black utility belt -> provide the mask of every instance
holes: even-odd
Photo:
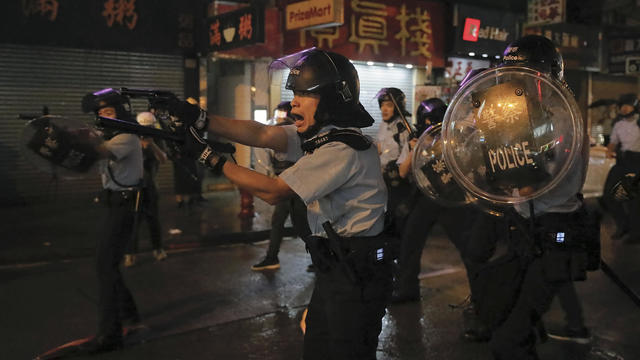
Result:
[[[113,200],[117,200],[126,201],[130,200],[132,201],[136,199],[136,196],[138,192],[138,190],[117,190],[105,189],[104,191],[106,195],[107,199]]]

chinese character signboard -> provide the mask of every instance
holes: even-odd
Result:
[[[4,0],[3,10],[0,14],[0,41],[7,43],[62,46],[95,49],[108,49],[166,53],[190,53],[195,51],[194,32],[197,27],[194,20],[196,7],[192,1],[168,1],[160,3],[152,0],[106,0],[84,1],[58,0]]]
[[[571,69],[578,69],[590,71],[601,71],[601,60],[600,56],[602,43],[602,34],[599,29],[583,25],[561,23],[563,24],[555,24],[536,26],[528,26],[524,28],[524,35],[534,34],[544,36],[553,41],[559,48],[563,56],[566,68]]]
[[[344,25],[317,29],[309,29],[286,31],[284,35],[284,53],[291,53],[314,46],[343,54],[353,60],[405,63],[438,67],[444,67],[444,31],[445,13],[443,4],[429,1],[410,0],[393,2],[378,0],[344,0]]]
[[[565,0],[528,0],[527,15],[527,25],[536,25],[557,23],[561,23],[565,21],[566,5]]]
[[[458,5],[458,12],[457,25],[455,31],[455,36],[453,44],[453,53],[462,56],[467,56],[470,51],[480,55],[485,54],[489,57],[493,58],[497,55],[501,55],[509,42],[515,40],[518,18],[516,14],[503,11],[499,12],[471,6],[463,5]]]
[[[343,0],[310,0],[293,3],[286,6],[286,13],[285,25],[286,30],[291,30],[303,28],[317,28],[342,25],[344,21]]]
[[[259,6],[251,6],[228,12],[212,17],[208,19],[208,45],[210,52],[231,49],[264,42],[264,24],[265,18],[264,13],[264,8]]]

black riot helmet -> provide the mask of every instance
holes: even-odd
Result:
[[[382,88],[376,95],[377,100],[380,107],[384,101],[390,101],[394,102],[394,114],[396,116],[400,115],[400,111],[403,116],[411,116],[411,113],[406,110],[406,97],[404,93],[400,89],[393,87],[386,88]],[[397,109],[395,106],[397,104]]]
[[[509,44],[505,50],[502,57],[501,66],[511,65],[532,67],[542,72],[550,75],[561,82],[564,77],[564,62],[562,56],[553,42],[547,38],[539,35],[527,35]]]
[[[103,108],[111,106],[115,109],[117,118],[121,120],[136,122],[132,115],[130,110],[131,108],[129,100],[127,96],[121,94],[120,91],[110,88],[106,88],[95,92],[86,94],[82,100],[82,110],[86,113],[93,112],[97,115],[98,111]]]
[[[352,63],[345,57],[339,54],[314,48],[310,48],[297,53],[274,60],[270,66],[270,70],[274,70],[287,68],[290,70],[285,87],[294,92],[319,94],[321,98],[315,116],[318,126],[330,124],[342,127],[369,127],[375,122],[359,101],[360,89],[359,78],[356,70]]]
[[[417,117],[417,123],[416,127],[419,135],[430,126],[442,123],[447,107],[447,105],[439,98],[435,97],[422,101],[418,106],[416,115]]]

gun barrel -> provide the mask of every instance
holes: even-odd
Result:
[[[178,135],[161,130],[137,124],[130,122],[112,118],[100,116],[97,117],[97,125],[105,127],[124,131],[138,135],[155,137],[180,142],[184,141],[183,137]]]
[[[184,143],[184,136],[176,133],[171,133],[166,131],[145,126],[130,122],[117,119],[99,116],[97,118],[97,125],[109,128],[123,131],[143,136],[149,136],[155,138],[170,140],[180,143]],[[235,153],[235,148],[232,144],[219,142],[210,140],[207,140],[208,145],[215,151],[226,153]]]

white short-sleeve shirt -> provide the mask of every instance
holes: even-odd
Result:
[[[114,156],[116,160],[103,160],[101,167],[102,184],[105,189],[116,190],[124,190],[139,185],[143,176],[143,159],[141,143],[138,136],[133,134],[123,133],[115,136],[104,143],[108,151]],[[111,177],[115,177],[116,182]]]
[[[381,151],[380,156],[380,162],[383,167],[387,165],[390,161],[394,161],[398,159],[402,148],[407,142],[408,136],[408,131],[403,131],[399,136],[399,143],[394,139],[394,135],[398,133],[398,124],[402,123],[399,117],[395,117],[392,121],[388,123],[383,121],[380,125],[377,135],[376,141]]]
[[[633,116],[630,120],[623,119],[616,122],[612,130],[610,141],[613,144],[620,144],[620,149],[623,151],[627,151],[640,152],[640,128],[637,123],[637,117]]]
[[[361,151],[356,150],[341,142],[329,142],[316,149],[313,153],[305,154],[292,166],[279,175],[307,205],[308,220],[313,235],[325,235],[322,225],[325,221],[330,221],[335,231],[342,236],[376,236],[384,229],[384,211],[387,200],[387,193],[383,179],[376,147],[372,145],[369,149]],[[289,151],[286,158],[291,159],[301,152],[301,141],[294,128],[287,129]],[[323,128],[319,133],[319,137],[328,132],[333,126]]]

